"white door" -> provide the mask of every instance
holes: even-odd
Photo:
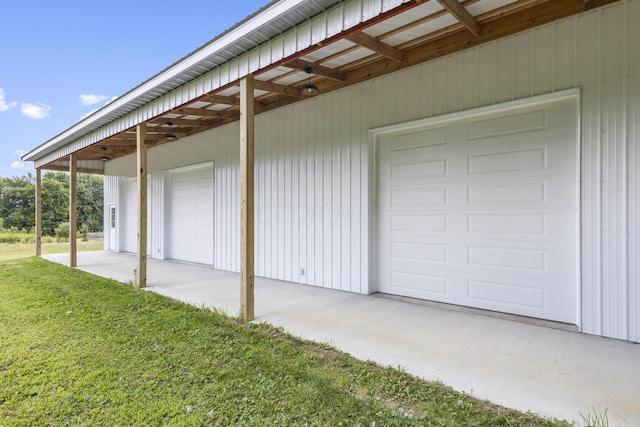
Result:
[[[375,286],[381,292],[577,324],[578,248],[578,172],[577,97],[572,97],[441,121],[377,135],[377,206]]]
[[[171,251],[171,258],[181,260],[213,265],[213,259],[214,225],[213,166],[171,173],[170,233]]]
[[[111,204],[113,205],[109,205],[109,249],[115,252],[116,248],[116,205]]]
[[[125,222],[124,251],[133,253],[137,253],[137,215],[138,203],[137,180],[128,180],[125,184]],[[148,196],[147,223],[147,255],[151,255],[151,232],[152,228],[151,219],[150,199],[151,189],[151,183],[148,182],[147,192]]]

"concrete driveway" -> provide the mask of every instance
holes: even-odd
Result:
[[[417,302],[362,295],[263,278],[255,278],[256,320],[281,327],[291,334],[332,345],[358,358],[398,367],[423,378],[439,380],[457,389],[508,407],[582,423],[581,414],[607,412],[611,426],[640,426],[640,345],[522,322],[488,316],[480,313],[435,307]],[[214,308],[235,316],[239,310],[239,275],[196,264],[171,261],[148,260],[148,289],[163,295],[199,306]],[[132,254],[99,251],[78,253],[78,268],[102,276],[125,282],[133,279],[136,257]],[[68,254],[46,255],[49,260],[68,265]]]

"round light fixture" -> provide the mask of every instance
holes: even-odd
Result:
[[[319,93],[319,89],[316,84],[311,83],[311,82],[310,78],[313,71],[311,67],[307,67],[306,69],[305,67],[305,72],[309,75],[308,82],[300,87],[300,94],[306,96],[311,96],[316,95]]]

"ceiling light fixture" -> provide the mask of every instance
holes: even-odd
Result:
[[[300,93],[301,95],[310,96],[316,95],[319,93],[319,89],[315,84],[311,83],[311,75],[313,71],[311,67],[307,67],[304,71],[309,75],[308,81],[309,82],[300,87]]]
[[[106,161],[110,160],[110,158],[106,156],[102,156],[100,159],[100,160],[105,161]]]
[[[166,134],[165,137],[167,140],[173,140],[177,139],[177,136],[174,134],[169,133],[171,134]]]

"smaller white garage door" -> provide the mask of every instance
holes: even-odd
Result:
[[[125,181],[125,198],[124,202],[125,208],[124,235],[124,251],[133,253],[137,253],[137,212],[138,204],[137,179]],[[147,225],[147,255],[151,255],[151,210],[150,208],[151,182],[148,181],[147,194],[148,194]]]
[[[170,226],[171,258],[181,260],[213,265],[214,231],[214,208],[213,165],[192,170],[180,171],[171,173]]]
[[[378,134],[376,147],[378,165],[376,255],[376,290],[383,292],[575,324],[578,281],[578,174],[577,97],[570,97],[435,122]]]

